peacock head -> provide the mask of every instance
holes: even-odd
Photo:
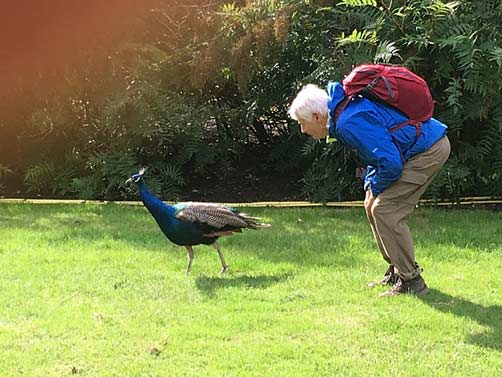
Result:
[[[146,169],[143,167],[142,167],[137,174],[133,174],[130,178],[127,179],[125,183],[127,184],[134,183],[139,184],[142,180]]]

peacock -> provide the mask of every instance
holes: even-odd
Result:
[[[137,183],[142,201],[166,237],[175,244],[186,248],[188,259],[188,264],[186,268],[186,275],[190,272],[194,256],[193,246],[204,244],[213,246],[218,253],[222,267],[220,272],[225,273],[228,268],[219,244],[217,241],[219,237],[229,235],[240,232],[244,229],[257,229],[270,227],[270,224],[260,223],[260,219],[240,212],[235,209],[214,203],[192,202],[177,203],[173,205],[166,204],[150,192],[146,186],[144,178],[145,168],[141,168],[137,174],[133,174],[125,183]]]

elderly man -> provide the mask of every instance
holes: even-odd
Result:
[[[395,108],[362,96],[353,96],[340,114],[335,112],[336,108],[346,97],[343,87],[339,82],[330,82],[326,91],[312,84],[307,85],[298,93],[289,110],[289,115],[300,123],[302,132],[316,139],[324,138],[328,135],[335,138],[345,146],[357,150],[360,161],[367,165],[364,186],[366,192],[365,209],[376,242],[383,257],[389,265],[383,279],[370,283],[369,286],[384,285],[393,285],[381,296],[392,296],[405,293],[426,294],[428,289],[421,275],[421,269],[415,260],[413,241],[411,233],[406,223],[408,217],[413,211],[418,201],[449,156],[450,146],[446,133],[446,126],[434,118],[421,123],[421,132],[417,138],[416,126],[409,124],[390,133],[392,127],[407,121],[407,117]]]

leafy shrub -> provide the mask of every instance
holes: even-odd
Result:
[[[502,195],[502,97],[502,27],[499,21],[502,5],[500,0],[445,2],[437,0],[418,1],[360,0],[299,0],[239,2],[227,4],[223,1],[189,1],[183,3],[160,0],[156,9],[138,14],[138,39],[120,42],[114,51],[98,56],[87,53],[88,67],[60,72],[65,79],[57,91],[41,90],[44,80],[51,80],[51,72],[40,73],[40,79],[18,90],[16,100],[24,105],[18,115],[6,112],[0,127],[16,127],[18,136],[17,150],[11,149],[2,159],[12,170],[0,174],[0,180],[22,175],[25,193],[47,196],[119,199],[135,196],[122,185],[126,178],[141,166],[149,167],[152,190],[168,199],[174,199],[207,176],[223,182],[232,175],[241,177],[236,184],[248,185],[242,169],[251,169],[257,174],[288,176],[303,183],[302,195],[311,200],[320,201],[360,198],[361,190],[349,152],[339,146],[313,142],[300,134],[297,125],[286,116],[287,105],[305,83],[315,83],[323,87],[328,80],[340,80],[356,64],[373,61],[406,65],[427,79],[436,102],[436,117],[449,126],[448,135],[452,144],[452,157],[427,193],[434,197],[457,197],[469,195]]]
[[[10,174],[12,174],[12,170],[6,166],[0,164],[0,195],[4,195],[3,194],[5,191],[5,187],[3,182],[4,177]]]

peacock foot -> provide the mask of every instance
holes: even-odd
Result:
[[[228,268],[228,266],[223,266],[220,271],[221,275],[222,274],[226,272],[227,272]]]

